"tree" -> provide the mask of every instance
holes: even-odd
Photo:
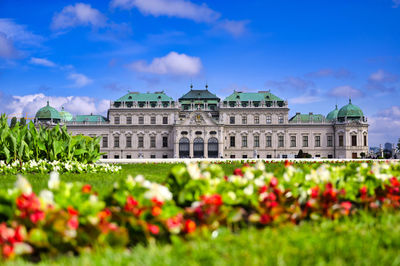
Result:
[[[397,147],[397,149],[400,153],[400,137],[398,140]]]
[[[26,120],[23,116],[20,120],[20,126],[22,127],[26,125]]]
[[[14,128],[16,126],[17,122],[17,118],[16,117],[12,117],[10,125],[10,128]]]
[[[297,158],[303,158],[304,155],[302,150],[300,149],[298,153]]]

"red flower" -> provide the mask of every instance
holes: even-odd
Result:
[[[71,206],[69,206],[67,207],[68,213],[72,216],[76,216],[80,213]]]
[[[163,202],[159,200],[155,197],[154,196],[151,200],[155,205],[162,206],[163,204]]]
[[[270,223],[272,220],[271,216],[270,216],[267,214],[262,214],[260,218],[260,223],[265,225],[266,224]]]
[[[32,222],[36,224],[39,221],[44,220],[45,216],[45,213],[42,211],[36,211],[33,213],[31,213],[29,217]]]
[[[105,219],[110,216],[111,216],[111,211],[107,208],[103,210],[98,213],[98,216],[99,218],[104,220]]]
[[[159,233],[160,229],[159,228],[157,225],[149,224],[148,223],[147,227],[150,233],[154,235],[160,234]]]
[[[365,185],[361,187],[360,190],[360,194],[363,196],[367,194],[367,188]]]
[[[24,238],[22,231],[22,227],[21,226],[17,226],[15,230],[14,238],[15,242],[21,242],[25,239]]]
[[[233,173],[234,175],[243,176],[244,175],[241,168],[236,168]]]
[[[5,244],[3,247],[2,252],[4,257],[7,258],[8,258],[13,255],[14,249],[12,245]]]
[[[82,188],[82,192],[85,193],[90,193],[91,191],[91,185],[87,184],[85,184]]]
[[[134,209],[138,204],[138,202],[131,196],[127,196],[127,198],[126,203],[124,208],[126,211],[130,211]]]
[[[259,190],[259,194],[266,192],[268,188],[265,184],[264,186],[260,187]]]
[[[182,216],[183,215],[179,214],[175,216],[168,219],[167,218],[166,224],[169,229],[170,229],[180,226],[182,221]]]
[[[151,212],[153,216],[157,216],[161,214],[162,213],[162,209],[158,206],[154,206],[154,208],[153,206]]]
[[[270,186],[272,187],[276,187],[278,184],[278,179],[276,177],[272,177],[270,181]]]
[[[390,182],[393,187],[399,187],[400,185],[400,183],[397,178],[393,176],[394,177],[390,178]]]
[[[78,228],[79,224],[78,218],[77,216],[73,216],[68,220],[67,224],[71,229],[75,229],[76,230]]]
[[[189,234],[195,231],[196,229],[196,223],[193,221],[189,219],[190,220],[186,220],[185,222],[184,231]]]
[[[219,206],[223,204],[221,195],[217,194],[213,194],[215,195],[206,196],[206,195],[201,196],[201,201],[202,199],[204,203],[210,205],[215,205]]]
[[[293,163],[287,160],[286,159],[284,163],[285,167],[288,167],[292,165]]]
[[[318,197],[319,193],[319,187],[317,186],[312,188],[311,189],[311,198],[315,199],[316,198]]]
[[[345,210],[348,211],[350,210],[352,206],[351,202],[347,201],[345,201],[341,203],[341,207]]]

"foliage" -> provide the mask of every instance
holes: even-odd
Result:
[[[16,117],[12,117],[10,124],[10,128],[14,128],[16,126],[17,122],[17,118]]]
[[[77,254],[98,247],[128,247],[143,243],[181,241],[175,236],[180,236],[184,239],[200,235],[215,235],[225,230],[238,232],[249,227],[254,228],[286,224],[298,225],[305,221],[317,221],[323,223],[326,219],[337,220],[352,215],[366,213],[376,215],[384,211],[397,210],[400,206],[400,164],[395,162],[379,163],[350,163],[345,165],[322,163],[305,163],[294,166],[287,160],[284,165],[270,162],[259,162],[255,164],[246,164],[227,175],[219,164],[191,163],[187,165],[175,165],[172,169],[166,186],[149,181],[140,176],[126,178],[115,183],[113,189],[102,195],[95,192],[90,185],[77,182],[65,183],[60,181],[57,173],[52,173],[48,183],[48,188],[38,194],[34,193],[30,184],[25,178],[19,177],[14,189],[0,190],[0,244],[3,258],[11,258],[19,255],[35,260],[45,254],[52,256],[68,253]]]
[[[91,138],[80,135],[76,136],[71,136],[64,125],[61,129],[59,124],[51,129],[40,127],[37,129],[31,121],[29,125],[9,127],[6,116],[2,115],[0,119],[0,160],[6,161],[7,164],[14,161],[27,162],[31,160],[38,161],[41,159],[51,161],[78,161],[82,163],[92,163],[98,160],[101,156],[100,149],[100,138]]]
[[[19,123],[21,127],[22,125],[22,127],[26,125],[26,121],[25,117],[21,117],[23,118],[20,118],[20,122]]]

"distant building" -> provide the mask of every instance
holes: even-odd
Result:
[[[72,134],[82,134],[90,136],[101,136],[101,151],[106,153],[105,158],[251,158],[295,158],[300,150],[316,158],[356,158],[368,155],[368,122],[360,108],[350,102],[338,110],[338,106],[326,116],[312,113],[304,114],[297,113],[289,119],[288,103],[269,91],[249,92],[234,91],[230,96],[222,100],[208,90],[195,90],[191,87],[189,91],[176,101],[163,92],[145,93],[131,92],[110,103],[107,118],[100,115],[78,115],[72,119],[64,110],[59,113],[48,105],[39,110],[36,116],[36,123],[52,125],[56,123],[64,123]]]

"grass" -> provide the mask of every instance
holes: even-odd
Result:
[[[337,221],[308,222],[298,226],[288,225],[275,228],[268,228],[261,230],[254,229],[243,230],[237,234],[225,231],[220,231],[217,237],[205,236],[190,240],[176,240],[169,244],[152,244],[147,246],[141,245],[134,247],[130,250],[103,250],[74,257],[63,256],[57,259],[45,259],[37,265],[174,265],[400,265],[400,214],[392,214],[388,213],[377,217],[366,214],[355,218]],[[7,265],[26,265],[30,264],[20,259]]]

